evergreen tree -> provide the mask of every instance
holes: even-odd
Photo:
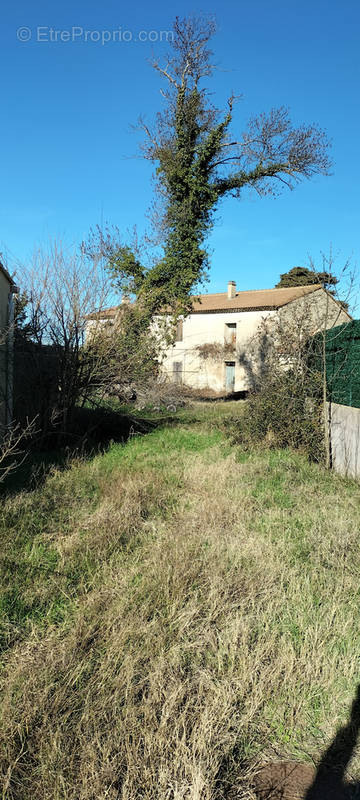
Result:
[[[287,272],[280,275],[280,281],[276,284],[276,288],[282,288],[296,286],[320,284],[325,288],[334,287],[338,282],[338,278],[327,272],[319,272],[300,266],[295,266]]]
[[[326,271],[319,271],[300,266],[295,266],[286,273],[280,274],[280,280],[275,286],[275,288],[283,288],[295,286],[302,286],[319,284],[336,298],[346,312],[349,308],[349,303],[345,300],[339,299],[335,288],[340,281],[333,273]]]

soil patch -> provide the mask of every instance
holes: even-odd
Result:
[[[293,762],[281,762],[273,764],[267,764],[259,770],[254,778],[253,787],[257,800],[349,800],[352,796],[351,787],[344,784],[334,771],[328,771],[321,774],[317,773],[316,769],[310,765]]]

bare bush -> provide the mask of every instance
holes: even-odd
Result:
[[[245,413],[236,427],[235,439],[246,446],[261,441],[272,447],[292,447],[305,450],[312,460],[324,461],[326,467],[330,466],[325,349],[329,336],[337,337],[339,324],[350,317],[344,309],[344,300],[338,301],[334,294],[325,291],[315,295],[305,296],[296,305],[284,307],[276,316],[265,319],[245,351],[239,353],[239,360],[246,372],[251,394]],[[348,261],[340,272],[342,297],[344,293],[344,276],[347,280],[345,307],[350,297],[355,280]],[[322,255],[322,269],[328,276],[334,274],[334,258],[330,248],[329,256]],[[315,271],[314,261],[309,263]],[[314,346],[318,351],[314,359]],[[312,358],[308,357],[311,348]]]
[[[236,424],[235,441],[242,444],[246,449],[259,443],[270,448],[290,447],[304,451],[314,461],[324,461],[324,437],[322,419],[322,407],[319,398],[321,391],[321,375],[308,375],[305,382],[299,380],[299,373],[293,369],[269,374],[263,384],[261,391],[250,396],[240,421]],[[316,395],[309,400],[311,394]]]
[[[151,407],[155,410],[164,410],[175,411],[180,407],[182,407],[193,398],[194,393],[187,387],[181,384],[177,384],[171,381],[165,375],[160,375],[151,382],[148,382],[145,387],[139,389],[137,395],[137,404],[138,408],[144,408],[147,406]]]
[[[4,482],[9,475],[16,471],[26,459],[29,440],[33,438],[37,431],[35,419],[26,423],[24,428],[20,424],[10,425],[1,432],[0,451],[0,485]]]

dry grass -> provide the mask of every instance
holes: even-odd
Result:
[[[113,447],[107,455],[50,479],[45,490],[60,506],[51,525],[45,511],[34,540],[49,544],[57,555],[56,570],[33,581],[33,593],[41,592],[44,610],[56,586],[69,594],[67,613],[59,620],[27,618],[9,637],[3,660],[1,728],[0,737],[3,795],[8,800],[218,800],[225,797],[249,798],[247,775],[256,763],[274,758],[316,759],[345,717],[359,678],[360,632],[357,620],[360,562],[360,488],[354,483],[328,474],[292,453],[245,454],[229,447],[217,431],[207,432],[205,422],[196,428],[165,429],[129,443],[125,448]],[[34,512],[32,496],[24,496],[8,501],[7,515],[26,509],[28,522]],[[78,577],[69,587],[67,573],[69,562]],[[75,486],[83,487],[72,500]],[[355,758],[353,772],[360,768]]]

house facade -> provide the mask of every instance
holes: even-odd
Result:
[[[13,330],[14,308],[14,294],[18,291],[11,276],[0,262],[0,433],[3,428],[11,422],[12,418],[13,394]]]
[[[161,358],[161,372],[168,380],[200,391],[205,390],[217,395],[246,392],[254,388],[254,376],[258,367],[253,345],[264,326],[281,319],[291,326],[306,329],[307,337],[321,330],[349,322],[351,318],[338,301],[319,284],[261,290],[237,291],[235,282],[229,280],[226,293],[206,294],[193,298],[192,310],[186,317],[178,319],[174,343],[166,349]],[[88,317],[86,329],[87,337],[100,326],[114,322],[124,305],[95,312]],[[168,315],[162,314],[154,322],[154,330],[159,332]]]
[[[304,317],[312,320],[313,334],[324,326],[328,328],[350,321],[351,317],[331,295],[319,285],[301,286],[277,289],[237,291],[235,281],[230,281],[225,293],[202,295],[194,300],[192,313],[178,323],[175,344],[168,349],[162,362],[162,371],[170,380],[198,390],[207,390],[219,394],[248,391],[251,387],[248,353],[250,349],[250,344],[263,324],[280,314],[289,319]]]

